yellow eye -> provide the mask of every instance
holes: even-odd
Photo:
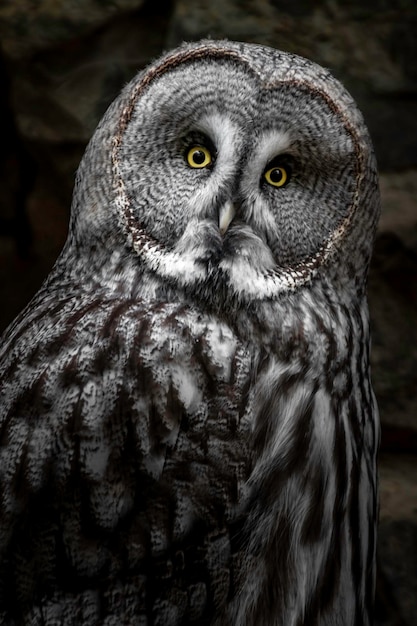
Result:
[[[210,151],[206,147],[197,145],[192,147],[187,154],[187,162],[190,167],[198,169],[208,167],[212,162],[212,157]]]
[[[276,166],[269,169],[264,173],[264,177],[267,183],[275,187],[282,187],[288,182],[289,178],[289,171],[285,167],[281,166]]]

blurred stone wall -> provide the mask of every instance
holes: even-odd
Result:
[[[74,174],[86,144],[105,109],[126,82],[153,58],[184,40],[193,40],[208,36],[263,43],[308,57],[327,67],[346,85],[360,105],[373,137],[381,173],[383,211],[370,278],[370,302],[373,333],[373,375],[383,423],[383,453],[381,457],[381,509],[380,542],[381,563],[379,583],[379,624],[414,624],[417,605],[417,293],[417,5],[412,1],[358,0],[120,0],[0,0],[0,120],[3,140],[0,147],[0,331],[14,317],[40,285],[65,240]]]

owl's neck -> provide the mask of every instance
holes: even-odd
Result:
[[[111,253],[105,249],[101,257],[95,249],[89,256],[89,272],[85,271],[84,254],[81,258],[82,269],[70,264],[68,254],[72,252],[70,245],[64,250],[48,280],[48,289],[64,288],[66,298],[71,293],[79,294],[83,292],[107,299],[123,299],[137,301],[180,302],[191,307],[200,309],[202,313],[215,315],[231,326],[242,341],[255,343],[270,351],[293,349],[302,336],[307,341],[315,338],[317,331],[313,320],[320,320],[320,325],[337,335],[337,328],[352,315],[367,315],[366,300],[364,294],[353,281],[332,277],[330,271],[324,272],[308,282],[269,297],[262,297],[261,292],[255,293],[235,289],[228,272],[214,271],[208,272],[206,279],[201,281],[178,281],[177,277],[167,278],[146,267],[138,258],[130,254],[129,250],[117,248]]]

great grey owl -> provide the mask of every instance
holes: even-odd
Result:
[[[251,44],[204,40],[169,52],[136,77],[110,107],[91,140],[77,174],[68,240],[58,261],[38,293],[3,336],[1,354],[0,470],[1,474],[0,587],[0,623],[7,625],[67,625],[363,626],[372,622],[377,494],[375,466],[379,432],[377,411],[370,380],[366,278],[379,207],[376,165],[364,121],[346,90],[324,69],[300,57]]]

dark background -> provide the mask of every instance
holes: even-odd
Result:
[[[346,85],[361,106],[373,138],[380,168],[383,209],[370,276],[369,295],[373,334],[373,377],[383,425],[382,451],[380,455],[381,505],[379,539],[378,624],[414,626],[417,622],[417,4],[412,0],[326,0],[209,0],[0,0],[0,332],[9,323],[39,287],[65,241],[75,171],[90,135],[110,102],[133,75],[163,51],[183,41],[207,36],[257,42],[300,54],[328,67]]]

